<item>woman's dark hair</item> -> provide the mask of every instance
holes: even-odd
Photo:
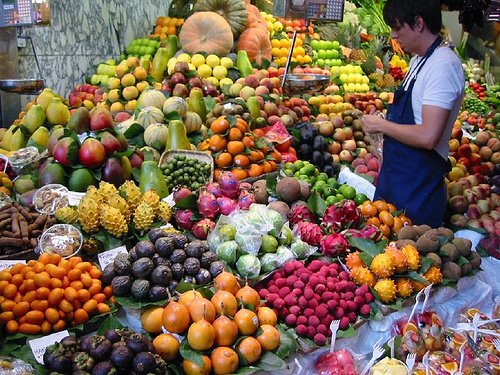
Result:
[[[437,34],[440,32],[442,25],[442,19],[440,1],[438,0],[388,0],[385,5],[383,12],[384,20],[390,27],[399,27],[406,23],[413,29],[414,28],[417,16],[421,16],[427,27],[433,34]]]

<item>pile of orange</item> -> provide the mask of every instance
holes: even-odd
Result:
[[[96,266],[89,262],[85,262],[79,257],[72,257],[68,259],[62,259],[60,255],[44,253],[36,260],[30,260],[27,264],[19,263],[0,272],[0,324],[5,325],[6,333],[38,334],[64,330],[68,325],[77,325],[87,322],[92,315],[105,313],[110,311],[110,306],[105,302],[112,296],[112,290],[110,286],[103,288],[100,280],[102,273]]]
[[[0,191],[8,196],[10,196],[12,192],[13,186],[13,184],[9,176],[4,172],[0,172]]]
[[[250,131],[249,124],[242,118],[238,116],[220,116],[211,123],[210,127],[209,138],[200,143],[198,149],[204,151],[210,151],[214,159],[215,166],[214,173],[214,179],[218,179],[221,173],[226,170],[230,171],[240,180],[250,177],[256,177],[276,170],[278,165],[281,161],[281,154],[273,147],[272,143],[260,138]]]
[[[185,374],[234,374],[240,366],[251,365],[257,362],[265,351],[271,351],[279,347],[281,340],[280,333],[276,327],[277,317],[273,310],[268,307],[262,306],[258,292],[247,285],[242,288],[233,274],[224,271],[214,279],[216,292],[210,300],[202,296],[199,292],[194,290],[180,294],[178,302],[172,301],[164,308],[154,308],[146,311],[141,320],[145,330],[150,333],[159,333],[162,326],[171,333],[162,333],[153,340],[153,345],[157,353],[166,361],[174,361],[179,353],[179,343],[172,333],[185,335],[191,348],[201,353],[203,357],[199,364],[185,358],[182,363]]]
[[[156,21],[153,33],[148,36],[151,38],[160,38],[160,40],[166,39],[168,35],[177,35],[180,28],[184,22],[184,19],[180,18],[176,18],[165,16],[161,16],[156,19]]]
[[[358,207],[368,223],[377,226],[382,232],[387,239],[391,239],[391,235],[396,235],[400,229],[404,226],[412,225],[411,220],[400,211],[392,204],[381,200],[376,200],[372,202],[369,200],[358,206]]]

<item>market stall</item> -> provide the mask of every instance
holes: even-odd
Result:
[[[446,220],[441,226],[415,225],[405,208],[374,197],[382,162],[382,139],[364,132],[362,116],[376,112],[384,115],[408,69],[409,57],[391,36],[382,14],[384,2],[350,1],[311,2],[305,9],[298,2],[274,4],[273,14],[242,0],[215,2],[173,3],[169,14],[158,18],[149,35],[137,35],[118,58],[99,63],[85,82],[76,82],[67,99],[49,87],[42,89],[0,133],[0,372],[12,373],[134,374],[247,374],[251,373],[308,374],[498,374],[500,370],[498,276],[500,215],[499,178],[500,153],[498,101],[499,89],[487,61],[462,60],[465,73],[465,96],[449,140]]]

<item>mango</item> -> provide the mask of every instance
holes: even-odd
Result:
[[[9,127],[5,133],[0,144],[1,147],[6,150],[11,151],[10,145],[10,141],[13,134],[13,131],[18,128],[17,127],[13,125]]]
[[[14,180],[13,185],[15,190],[17,194],[23,194],[31,190],[36,189],[35,182],[31,179],[31,175],[22,175],[20,176]]]
[[[68,122],[71,115],[68,107],[64,104],[60,98],[54,97],[50,101],[47,107],[46,112],[47,119],[49,123],[53,124],[66,125]]]
[[[30,133],[33,134],[37,129],[45,124],[46,118],[46,114],[43,108],[39,103],[30,107],[26,114],[24,118],[24,124]]]
[[[74,131],[78,134],[81,134],[85,132],[89,131],[90,121],[90,115],[89,110],[86,106],[82,106],[77,109],[72,113],[67,125],[67,128]]]
[[[92,173],[89,169],[85,168],[80,168],[74,170],[71,175],[68,182],[68,187],[70,191],[82,192],[86,192],[88,187],[91,185],[96,185],[97,183]]]
[[[9,150],[11,151],[18,150],[25,147],[27,143],[28,139],[28,138],[25,134],[20,128],[15,128],[17,129],[13,131],[11,138],[10,136],[9,145]]]
[[[39,175],[39,183],[41,187],[48,184],[59,184],[66,185],[66,181],[64,169],[60,164],[56,163],[50,163],[44,167],[41,171]]]

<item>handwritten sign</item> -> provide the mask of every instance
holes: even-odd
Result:
[[[86,193],[80,192],[69,191],[68,194],[68,199],[69,205],[73,206],[77,206],[78,205],[85,194]]]
[[[98,254],[98,260],[102,270],[103,269],[110,263],[113,262],[116,256],[121,253],[127,253],[127,250],[125,246],[121,246],[114,249],[109,250]]]
[[[5,269],[8,268],[9,268],[18,263],[21,263],[26,264],[26,261],[24,260],[0,260],[0,271]]]
[[[69,332],[66,330],[58,332],[43,337],[31,340],[29,342],[30,347],[34,356],[38,363],[43,364],[43,357],[47,347],[57,342],[60,342],[64,337],[69,336]]]

